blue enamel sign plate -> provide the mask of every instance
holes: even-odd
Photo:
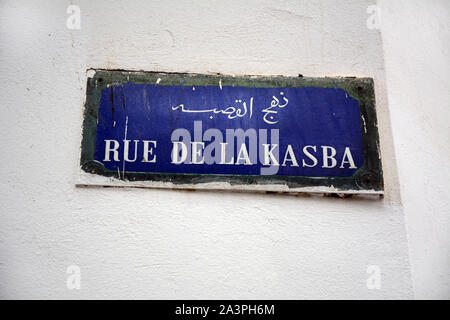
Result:
[[[89,174],[105,176],[115,180],[146,182],[148,186],[193,187],[206,184],[218,189],[236,186],[248,190],[251,185],[259,190],[296,192],[307,191],[346,193],[382,193],[383,188],[374,97],[373,80],[368,78],[303,78],[273,77],[237,77],[214,75],[177,74],[97,70],[94,76],[88,80],[81,163],[83,170]]]

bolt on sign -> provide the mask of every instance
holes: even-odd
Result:
[[[320,78],[265,76],[236,76],[96,70],[94,75],[88,78],[82,143],[80,185],[132,186],[166,188],[213,189],[349,194],[383,194],[383,181],[379,147],[373,80],[369,78]]]

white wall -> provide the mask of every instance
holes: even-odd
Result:
[[[388,108],[381,33],[366,27],[368,1],[272,1],[169,1],[71,1],[82,10],[81,30],[66,29],[68,1],[4,1],[0,2],[1,126],[0,146],[2,150],[0,192],[0,298],[364,298],[412,298],[413,294],[404,213],[399,191],[406,192],[403,205],[413,207],[423,195],[421,188],[406,189],[398,180],[393,140],[404,174],[415,171],[417,165],[401,152],[415,148],[416,140],[408,139],[400,130],[417,130],[425,125],[411,126],[399,119],[399,111]],[[372,76],[375,80],[383,162],[386,184],[386,197],[382,200],[348,199],[142,189],[75,188],[80,151],[82,111],[85,93],[86,71],[89,67],[208,73],[255,74]],[[81,268],[81,290],[68,290],[66,286],[66,268],[73,263]],[[378,265],[381,269],[381,290],[369,290],[366,286],[368,265]],[[429,201],[436,210],[446,211],[447,195],[434,194],[425,175],[430,170],[418,172],[429,185]],[[445,124],[444,119],[432,116],[429,125]],[[392,136],[389,111],[394,112],[394,141]],[[425,164],[429,156],[425,155],[420,161]],[[399,143],[408,145],[400,150]]]
[[[450,198],[448,185],[450,180],[450,172],[449,168],[450,150],[450,1],[446,0],[413,0],[391,1],[383,0],[379,1],[381,12],[380,17],[386,63],[389,104],[401,186],[401,191],[407,223],[415,297],[421,299],[450,299]]]

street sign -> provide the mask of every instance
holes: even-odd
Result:
[[[81,162],[83,184],[117,185],[173,188],[251,190],[283,192],[311,192],[349,194],[383,194],[383,181],[379,147],[373,80],[369,78],[316,78],[269,76],[234,76],[97,70],[88,80],[84,120]]]

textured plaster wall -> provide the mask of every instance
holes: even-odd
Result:
[[[68,1],[0,1],[1,124],[0,205],[0,298],[358,298],[411,298],[413,294],[406,235],[387,100],[381,33],[366,27],[368,1],[335,1],[70,1],[81,8],[81,30],[66,29]],[[379,200],[325,198],[215,192],[195,192],[145,189],[75,188],[80,150],[82,114],[86,80],[86,69],[91,67],[233,74],[254,74],[371,76],[375,79],[382,154],[386,184],[386,198]],[[66,267],[76,264],[81,268],[81,290],[68,290],[66,286]],[[366,286],[368,265],[378,265],[381,270],[381,290],[369,290]],[[417,143],[408,139],[409,148]],[[415,191],[410,191],[407,200],[413,197]]]
[[[387,1],[379,1],[381,13],[380,17],[386,64],[389,103],[401,185],[401,192],[407,224],[415,297],[421,299],[450,299],[450,197],[448,187],[450,176],[449,164],[450,156],[450,24],[450,1],[446,0],[423,1],[419,0]]]

